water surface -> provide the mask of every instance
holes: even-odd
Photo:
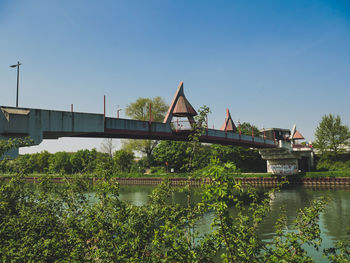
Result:
[[[309,205],[312,200],[323,196],[327,196],[331,198],[325,210],[320,216],[320,220],[319,224],[321,229],[321,235],[323,240],[321,250],[317,251],[308,247],[308,251],[316,262],[328,262],[328,259],[322,257],[322,252],[323,248],[332,247],[334,242],[340,240],[348,238],[347,233],[347,228],[350,224],[350,188],[338,187],[333,187],[311,188],[300,186],[285,188],[277,193],[271,202],[271,212],[264,220],[259,231],[259,236],[267,242],[273,238],[274,234],[274,225],[281,212],[281,207],[284,206],[284,211],[286,212],[288,229],[292,229],[294,220],[296,219],[297,211]],[[121,186],[120,191],[120,198],[131,202],[136,205],[142,205],[148,202],[148,198],[155,186],[134,186]],[[198,231],[202,233],[209,232],[213,217],[213,213],[206,213],[198,223]],[[180,192],[174,194],[172,197],[175,202],[185,205],[187,202],[186,194]],[[196,188],[193,193],[194,202],[200,202],[200,188]]]

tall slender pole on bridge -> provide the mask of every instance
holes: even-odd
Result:
[[[117,107],[117,118],[119,119],[120,114],[118,113],[123,110],[120,108],[119,109],[119,104]]]
[[[16,107],[18,107],[18,103],[19,87],[19,69],[20,65],[22,65],[18,60],[17,64],[12,65],[9,67],[14,68],[18,67],[17,68],[17,85],[16,100]]]
[[[104,94],[104,121],[105,123],[106,113],[106,97]]]

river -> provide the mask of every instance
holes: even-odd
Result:
[[[311,188],[300,186],[295,186],[284,189],[277,193],[271,202],[271,211],[262,224],[258,235],[267,242],[274,236],[274,225],[281,212],[281,208],[283,205],[286,212],[288,229],[292,229],[293,223],[296,217],[297,210],[305,207],[309,205],[311,200],[318,198],[322,196],[327,196],[331,198],[326,207],[325,211],[321,213],[319,223],[321,231],[321,235],[323,240],[321,250],[317,251],[311,248],[306,248],[316,262],[329,262],[326,258],[322,257],[322,252],[323,248],[327,248],[332,246],[334,241],[342,240],[350,237],[346,235],[350,220],[350,187],[333,187]],[[136,205],[142,205],[146,203],[148,199],[148,195],[152,192],[155,186],[148,186],[134,185],[132,186],[121,186],[120,191],[120,198],[131,202]],[[206,213],[198,223],[197,230],[202,233],[210,231],[210,225],[213,217],[212,213]],[[175,201],[181,204],[186,204],[186,197],[184,193],[175,193],[173,197]],[[194,190],[194,202],[200,202],[200,187]]]

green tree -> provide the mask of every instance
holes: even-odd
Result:
[[[32,173],[34,170],[35,162],[32,161],[34,161],[30,154],[19,155],[15,160],[13,160],[14,165],[13,168],[14,169],[13,172],[18,173],[21,171],[24,173]]]
[[[113,156],[114,168],[115,166],[116,171],[121,172],[130,172],[134,159],[134,155],[132,152],[122,149],[117,151],[116,151]]]
[[[322,153],[331,153],[335,155],[344,150],[344,146],[349,145],[350,140],[350,136],[349,127],[342,124],[341,119],[339,115],[336,116],[332,114],[324,115],[317,128],[315,134],[315,141],[313,145],[315,149],[319,150]]]
[[[38,171],[36,171],[40,173],[48,171],[49,167],[49,161],[51,154],[47,151],[43,151],[38,155],[37,159]]]
[[[164,118],[168,108],[168,106],[165,102],[161,97],[149,98],[143,98],[139,97],[135,102],[131,103],[126,107],[125,111],[126,115],[136,120],[141,120],[145,121],[150,119],[150,104],[151,108],[152,121],[158,122],[162,122]],[[152,154],[159,141],[155,140],[128,140],[123,142],[123,148],[127,150],[138,151],[146,155],[148,166],[152,163]]]
[[[151,98],[141,98],[143,97],[138,98],[135,102],[128,104],[125,110],[126,115],[136,120],[141,120],[145,121],[149,120],[150,114],[149,110],[151,104],[151,110],[152,120],[158,122],[162,122],[164,118],[169,106],[165,103],[164,99],[158,96],[157,97]]]
[[[210,112],[210,108],[205,105],[198,109],[198,115],[194,117],[195,122],[192,124],[191,131],[192,131],[188,137],[189,141],[187,151],[189,155],[188,167],[187,167],[189,172],[193,170],[195,167],[195,161],[200,155],[201,144],[200,141],[200,137],[205,134],[205,130],[208,128],[206,122],[207,116]]]
[[[234,146],[228,145],[229,146],[217,145],[213,144],[211,147],[211,156],[218,158],[223,163],[229,162],[233,162],[236,166],[241,172],[266,172],[266,161],[261,158],[261,156],[257,150],[242,147],[238,146]]]
[[[188,162],[188,157],[189,157],[187,152],[188,142],[178,141],[161,141],[154,150],[153,154],[156,165],[160,166],[164,166],[166,162],[168,163],[169,167],[174,168],[176,172],[179,171],[183,172],[186,171],[186,166]]]
[[[50,169],[52,172],[61,173],[68,173],[68,174],[72,172],[72,165],[70,159],[70,154],[66,152],[58,152],[54,154],[53,154],[50,159]]]
[[[87,150],[80,150],[76,152],[71,154],[70,159],[70,160],[72,167],[72,172],[74,173],[87,172],[91,172],[95,169],[96,163],[96,159],[97,153],[96,149],[94,149],[90,151],[86,149]]]
[[[243,122],[240,126],[241,132],[243,134],[252,136],[250,135],[252,135],[252,131],[254,131],[254,136],[258,136],[262,134],[261,133],[258,128],[254,125],[251,124],[247,122]]]

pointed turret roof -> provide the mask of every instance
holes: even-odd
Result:
[[[299,131],[295,130],[294,134],[292,135],[292,139],[295,140],[305,139]]]
[[[237,130],[237,129],[234,123],[230,114],[229,109],[226,109],[226,116],[225,121],[221,127],[220,130],[227,131],[236,132]]]
[[[180,117],[196,116],[198,114],[189,102],[185,97],[186,96],[179,96],[177,100],[176,104],[173,110],[173,116]]]
[[[174,97],[172,102],[169,108],[166,116],[164,119],[163,123],[170,123],[173,116],[180,117],[187,117],[190,122],[194,122],[193,116],[197,116],[197,113],[190,103],[186,98],[184,94],[183,87],[183,82],[180,82],[180,83]]]

